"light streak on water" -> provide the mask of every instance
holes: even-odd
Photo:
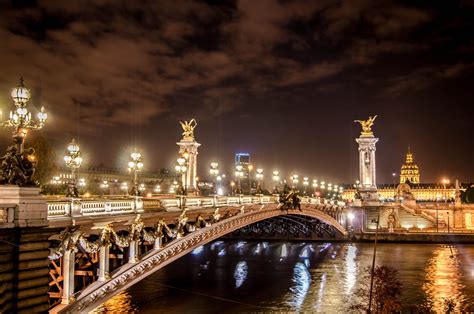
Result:
[[[258,243],[255,248],[253,254],[256,255],[260,254],[261,249],[261,245],[262,244]]]
[[[246,261],[241,261],[237,263],[237,264],[234,271],[235,287],[236,289],[240,288],[247,278],[248,272],[248,266]]]
[[[223,241],[217,241],[211,244],[211,250],[213,251],[224,243]]]
[[[288,302],[291,307],[298,309],[300,309],[304,302],[310,287],[311,280],[309,271],[303,263],[297,263],[294,268],[293,277],[292,279],[293,285],[290,290],[293,294],[291,299]]]
[[[224,248],[220,250],[218,254],[218,256],[225,256],[226,254],[226,249]]]
[[[281,257],[280,261],[284,258],[286,258],[288,254],[287,250],[287,246],[286,243],[284,243],[281,248],[281,254],[280,258]]]
[[[326,243],[320,250],[320,252],[322,252],[329,248],[331,245],[331,243]]]
[[[356,259],[357,251],[357,247],[353,245],[347,246],[347,250],[345,258],[345,291],[346,295],[349,295],[354,287],[356,283],[357,269],[357,264],[355,260]]]
[[[326,272],[322,274],[321,280],[318,292],[318,297],[316,305],[316,308],[319,312],[321,308],[321,306],[323,303],[323,296],[326,283],[327,274]]]
[[[196,248],[192,251],[192,253],[190,254],[194,255],[198,255],[204,251],[204,247],[202,246],[200,246]]]

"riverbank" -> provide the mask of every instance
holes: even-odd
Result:
[[[398,243],[444,243],[448,244],[455,243],[459,243],[474,244],[474,234],[450,233],[377,233],[377,241],[389,243],[391,242]],[[355,233],[351,235],[351,240],[359,242],[373,242],[375,239],[375,232],[371,232],[369,233],[366,232],[362,233]]]

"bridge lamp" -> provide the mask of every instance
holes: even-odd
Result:
[[[145,184],[143,183],[142,182],[139,186],[139,191],[142,192],[146,190]]]
[[[80,187],[85,187],[87,184],[85,178],[80,178],[78,184]]]
[[[71,171],[71,182],[69,183],[69,187],[68,196],[77,197],[78,193],[76,186],[77,182],[76,181],[76,171],[81,165],[83,161],[81,154],[79,146],[73,138],[71,142],[67,145],[66,154],[63,158],[65,162],[66,167],[68,167]]]
[[[446,203],[447,201],[447,194],[446,185],[450,183],[450,180],[446,178],[443,178],[442,180],[444,192],[444,199]]]
[[[100,185],[100,187],[102,191],[103,194],[105,194],[105,192],[108,188],[109,186],[108,181],[103,181]]]
[[[139,196],[140,194],[138,187],[138,173],[142,170],[144,165],[142,161],[142,157],[140,153],[136,152],[132,152],[130,156],[130,160],[128,164],[128,170],[133,174],[132,187],[131,195],[135,196]]]
[[[293,189],[296,188],[297,185],[299,181],[298,180],[298,175],[292,175],[290,178],[293,184]]]
[[[216,162],[211,162],[210,165],[210,173],[213,178],[214,176],[215,181],[214,188],[214,192],[217,193],[217,184],[219,181],[219,188],[220,186],[220,182],[222,178],[219,175],[219,168],[218,170],[219,164]]]
[[[185,156],[186,154],[189,158],[189,156],[187,152],[183,153],[183,157],[179,157],[177,160],[177,164],[175,167],[176,172],[181,175],[181,183],[183,186],[183,192],[182,190],[183,195],[187,195],[187,177],[188,163],[187,159]]]
[[[258,185],[257,190],[257,194],[261,194],[262,193],[262,189],[261,187],[262,181],[264,177],[264,170],[260,168],[259,167],[256,171],[256,177]]]
[[[274,189],[273,193],[277,194],[278,193],[278,186],[280,182],[279,170],[274,170],[272,173],[272,179],[274,183]]]
[[[128,192],[129,187],[127,182],[122,182],[120,188],[120,189],[126,193]]]
[[[242,165],[237,165],[235,168],[235,176],[237,180],[237,193],[241,194],[241,178],[245,177],[244,176],[243,167]]]
[[[22,77],[18,86],[12,89],[11,96],[16,107],[15,111],[10,111],[9,119],[0,123],[0,126],[7,127],[13,127],[14,129],[12,136],[17,147],[17,153],[20,154],[23,152],[23,143],[29,129],[41,129],[45,124],[47,117],[44,107],[41,107],[40,111],[37,115],[37,121],[34,121],[31,114],[26,107],[31,95],[30,90],[25,87]]]
[[[160,193],[161,192],[161,188],[160,185],[156,185],[154,191],[156,193]]]
[[[349,220],[349,221],[352,225],[353,219],[354,221],[355,216],[353,212],[349,212],[347,216]]]

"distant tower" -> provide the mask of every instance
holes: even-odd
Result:
[[[420,174],[418,166],[414,163],[413,155],[411,151],[409,146],[408,151],[405,162],[406,163],[401,166],[400,179],[400,183],[404,183],[419,184],[420,182]]]

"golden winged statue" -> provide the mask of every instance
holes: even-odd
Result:
[[[369,116],[368,120],[356,120],[353,122],[360,123],[361,127],[362,127],[361,136],[373,136],[373,132],[372,132],[371,128],[374,124],[374,121],[377,117],[377,115],[373,116],[375,117]]]
[[[195,140],[194,139],[194,130],[197,125],[197,123],[195,119],[194,118],[189,121],[179,122],[183,130],[182,137],[183,135],[183,139]]]

